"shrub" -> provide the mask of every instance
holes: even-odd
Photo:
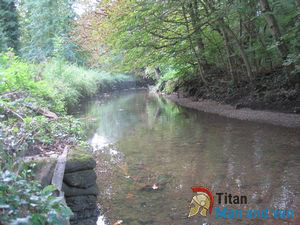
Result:
[[[21,60],[17,57],[10,53],[0,53],[0,93],[4,94],[9,92],[12,93],[14,92],[23,93],[23,95],[29,95],[36,98],[34,100],[38,101],[41,106],[46,107],[52,110],[60,113],[64,112],[64,105],[61,93],[57,90],[49,86],[47,82],[43,80],[37,79],[34,68],[35,68],[33,64],[29,64]]]
[[[180,81],[181,80],[185,78],[184,73],[181,72],[173,69],[169,69],[160,79],[157,85],[158,90],[166,92],[168,94],[170,94],[174,92]]]
[[[71,210],[63,203],[63,198],[54,196],[53,192],[56,188],[50,185],[44,188],[38,183],[31,178],[31,169],[25,169],[17,173],[7,170],[0,174],[0,224],[7,224],[15,225],[28,224],[41,225],[48,224],[63,225],[65,220],[69,218],[72,214]]]
[[[39,225],[49,224],[62,225],[65,220],[69,219],[72,214],[71,210],[65,205],[62,198],[54,196],[55,186],[50,185],[43,188],[38,182],[34,180],[34,175],[32,171],[35,167],[34,163],[30,166],[24,163],[17,162],[15,158],[8,154],[0,141],[0,218],[0,224],[5,225],[9,224],[12,225],[30,224]]]
[[[0,54],[0,93],[11,91],[26,90],[33,90],[38,88],[38,86],[34,81],[31,76],[29,70],[29,65],[21,61],[15,56],[11,53],[7,53],[5,54]]]

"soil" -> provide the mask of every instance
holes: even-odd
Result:
[[[293,74],[287,73],[283,68],[278,68],[273,71],[257,74],[253,80],[249,80],[244,78],[235,85],[230,81],[230,77],[223,75],[224,72],[216,70],[208,72],[206,75],[208,84],[204,85],[199,76],[189,76],[179,79],[175,82],[171,80],[170,81],[162,82],[158,87],[158,91],[169,93],[176,92],[179,96],[188,97],[192,97],[196,100],[211,100],[222,103],[232,105],[237,109],[248,108],[255,110],[264,110],[288,113],[300,113],[300,74]]]
[[[212,113],[227,117],[232,118],[251,121],[261,122],[276,125],[294,128],[300,128],[300,115],[295,113],[289,113],[275,112],[259,110],[254,110],[247,108],[237,109],[232,105],[220,103],[216,101],[210,100],[198,100],[193,97],[181,97],[177,94],[172,94],[170,95],[166,95],[167,98],[171,100],[180,105],[190,108],[209,113]]]

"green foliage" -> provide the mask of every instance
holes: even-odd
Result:
[[[72,105],[78,102],[81,97],[90,97],[96,94],[97,88],[97,80],[99,79],[99,75],[97,72],[78,67],[74,65],[65,63],[62,61],[57,60],[53,60],[46,63],[42,65],[43,69],[42,75],[46,82],[52,87],[56,89],[61,93],[63,93],[64,100],[68,105]]]
[[[294,70],[292,72],[297,75],[300,74],[300,54],[289,54],[287,58],[284,62],[283,65],[288,67],[292,65],[295,65]]]
[[[63,225],[65,220],[69,218],[72,214],[71,210],[63,203],[62,197],[55,197],[53,193],[56,189],[54,186],[49,186],[42,188],[40,184],[33,180],[31,176],[32,173],[30,168],[15,172],[4,170],[0,175],[0,210],[1,224],[10,224],[14,225],[25,224],[43,225],[48,224],[59,225]]]
[[[22,89],[31,89],[35,86],[31,76],[29,72],[29,68],[28,64],[21,62],[17,57],[12,54],[14,53],[9,53],[5,54],[1,54],[0,57],[0,63],[1,61],[0,67],[0,71],[1,75],[0,80],[1,84],[0,88],[0,92],[15,91]]]
[[[20,36],[19,27],[18,14],[16,8],[15,1],[13,0],[0,0],[0,52],[2,52],[6,51],[10,48],[11,48],[17,53],[19,49],[19,40]]]
[[[170,94],[174,92],[178,86],[180,86],[183,81],[187,79],[192,79],[193,77],[188,72],[172,69],[168,69],[168,70],[164,72],[163,76],[159,79],[156,87],[161,91],[163,91],[167,93],[168,94]]]
[[[124,82],[134,82],[135,78],[125,75],[119,74],[113,75],[108,73],[85,69],[65,62],[60,60],[54,60],[37,65],[24,62],[17,57],[10,53],[0,55],[0,60],[1,64],[0,71],[1,77],[0,94],[0,111],[1,119],[0,129],[3,136],[2,141],[5,145],[7,150],[12,154],[23,156],[39,149],[38,152],[49,151],[54,147],[59,148],[67,144],[76,145],[82,143],[85,137],[83,130],[83,124],[77,119],[70,116],[66,116],[66,109],[76,106],[80,99],[93,96],[99,91],[107,91],[112,90],[118,85]]]
[[[42,67],[42,77],[49,87],[55,89],[63,95],[63,100],[67,106],[71,106],[76,104],[81,99],[85,97],[89,97],[94,96],[98,92],[112,88],[118,84],[123,82],[130,81],[134,81],[134,78],[130,76],[119,74],[111,74],[106,72],[83,68],[76,65],[64,62],[60,60],[52,60],[39,66]]]
[[[23,156],[42,153],[45,154],[55,151],[59,151],[66,145],[82,145],[87,146],[82,122],[78,119],[65,115],[66,102],[62,93],[54,86],[50,88],[49,81],[42,80],[41,70],[36,65],[27,63],[10,53],[0,55],[0,94],[0,171],[0,211],[1,223],[6,224],[63,224],[62,221],[68,218],[71,212],[63,203],[62,199],[55,197],[52,193],[54,189],[50,186],[43,189],[37,182],[33,180],[31,171],[24,168],[23,164],[21,160]]]
[[[0,93],[2,93],[0,97],[0,110],[1,120],[0,129],[3,137],[0,138],[5,145],[8,152],[12,154],[22,156],[35,149],[39,149],[39,151],[47,151],[54,147],[58,148],[62,145],[69,144],[75,145],[81,143],[85,137],[83,131],[82,124],[79,120],[65,114],[66,106],[70,103],[66,97],[71,94],[65,91],[69,90],[77,93],[91,90],[90,94],[97,92],[90,89],[94,87],[79,83],[86,81],[83,79],[71,84],[66,81],[79,75],[74,73],[72,77],[68,77],[74,70],[70,71],[62,78],[62,74],[54,73],[56,75],[61,77],[48,77],[48,80],[41,80],[41,75],[37,72],[43,72],[37,66],[28,64],[19,60],[18,57],[8,54],[2,54],[0,71],[1,77]],[[75,98],[78,102],[78,96],[73,95],[69,98]],[[62,84],[61,89],[57,84]],[[59,66],[55,65],[57,71]],[[55,113],[53,117],[51,111]],[[65,86],[64,82],[69,85]],[[90,84],[93,81],[89,80]],[[59,118],[56,118],[58,114]]]
[[[300,11],[295,7],[296,1],[292,0],[284,1],[275,0],[253,1],[201,1],[197,0],[177,1],[158,1],[134,0],[114,1],[108,0],[101,3],[102,9],[107,13],[107,17],[101,17],[100,25],[105,34],[104,43],[111,48],[109,57],[120,60],[114,66],[125,71],[149,68],[166,67],[174,69],[182,76],[187,74],[199,76],[203,85],[213,86],[211,74],[217,71],[222,71],[218,79],[223,80],[228,80],[237,86],[245,81],[250,82],[267,71],[271,71],[284,65],[292,64],[289,68],[298,67],[299,63],[295,56],[299,55],[299,17]],[[264,12],[263,3],[271,6]],[[164,75],[169,70],[162,70]],[[273,20],[267,19],[270,15]],[[275,25],[269,22],[274,21]],[[286,55],[291,55],[286,59]]]
[[[60,224],[62,225],[72,214],[71,210],[65,205],[61,197],[56,197],[54,192],[56,189],[54,186],[50,185],[43,188],[38,182],[34,180],[33,170],[36,164],[29,165],[15,159],[4,147],[0,140],[0,219],[1,224],[9,224],[13,225],[30,224],[39,225],[54,224],[52,225]]]
[[[93,96],[98,92],[115,89],[114,88],[118,85],[124,82],[135,81],[134,77],[128,75],[118,74],[111,74],[106,72],[88,69],[56,59],[40,64],[29,64],[21,60],[11,53],[0,54],[0,93],[9,92],[17,92],[24,91],[32,97],[35,97],[29,101],[33,103],[49,109],[55,112],[63,113],[67,107],[77,104],[80,99]]]
[[[59,1],[45,0],[36,1],[34,0],[23,0],[20,5],[20,9],[22,17],[22,31],[23,41],[22,54],[27,58],[38,62],[46,60],[48,57],[55,56],[58,54],[66,60],[77,61],[77,53],[78,49],[75,44],[72,43],[69,36],[69,32],[71,31],[73,19],[75,15],[72,6],[72,0],[57,0]]]
[[[85,140],[84,125],[81,121],[70,116],[63,116],[56,120],[50,119],[44,116],[35,115],[29,109],[27,113],[31,115],[25,115],[24,108],[18,108],[14,111],[21,113],[24,117],[24,121],[17,120],[13,117],[7,120],[1,122],[0,129],[2,133],[3,137],[2,141],[5,145],[7,151],[12,155],[19,157],[26,155],[38,154],[44,152],[50,152],[56,149],[60,151],[62,147],[67,144],[72,145],[79,145]]]
[[[175,70],[169,69],[161,78],[160,80],[162,81],[166,81],[175,79],[181,77],[182,75],[180,72]]]
[[[43,153],[47,155],[57,151],[61,151],[65,145],[87,147],[84,125],[79,119],[66,115],[65,110],[69,105],[73,105],[83,97],[90,97],[96,94],[99,89],[112,88],[116,85],[125,81],[135,81],[132,77],[124,75],[113,75],[93,70],[88,70],[60,60],[53,60],[39,65],[26,63],[10,52],[0,55],[0,153],[0,210],[1,224],[60,224],[70,216],[70,209],[63,204],[62,199],[53,196],[53,187],[49,186],[43,189],[31,176],[31,170],[22,169],[21,157]]]
[[[26,63],[15,56],[11,53],[0,53],[0,93],[11,92],[24,92],[34,97],[39,97],[34,100],[39,102],[43,107],[47,107],[57,112],[63,112],[65,106],[62,100],[61,94],[55,89],[50,87],[45,81],[39,79],[39,75],[36,70],[36,65]]]
[[[177,85],[177,80],[168,80],[165,85],[165,86],[164,90],[166,94],[172,94],[174,92]]]

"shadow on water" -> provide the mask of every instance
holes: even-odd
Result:
[[[168,225],[195,224],[300,224],[299,218],[300,208],[300,183],[299,179],[300,163],[300,148],[299,130],[229,119],[210,114],[203,113],[183,108],[172,103],[165,99],[144,91],[131,91],[112,96],[101,102],[93,101],[86,106],[84,116],[90,128],[90,141],[94,149],[97,162],[98,183],[101,191],[99,201],[108,225],[120,220],[125,224],[135,225],[140,224]],[[220,205],[215,201],[215,206],[243,210],[243,219],[217,219],[215,210],[208,217],[195,216],[188,219],[189,205],[194,194],[191,190],[191,186],[201,186],[209,188],[213,194],[217,192],[225,192],[237,195],[247,195],[248,204],[240,205]],[[244,218],[246,209],[263,209],[267,206],[271,209],[292,209],[294,213],[294,219],[273,219],[270,211],[269,218],[252,220]]]

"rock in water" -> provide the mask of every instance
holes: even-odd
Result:
[[[96,183],[96,178],[97,178],[96,174],[94,170],[82,170],[84,171],[79,171],[70,173],[66,173],[64,177],[64,181],[68,186],[82,188],[88,188],[92,186]]]
[[[69,150],[64,177],[63,190],[65,192],[66,202],[71,209],[74,214],[70,220],[70,225],[96,225],[98,218],[99,214],[99,210],[97,206],[97,201],[98,189],[96,179],[96,174],[93,169],[96,167],[96,163],[91,152],[89,152],[76,148]]]
[[[79,171],[87,170],[91,170],[95,168],[96,166],[96,162],[94,159],[92,154],[88,152],[77,148],[74,148],[69,151],[68,158],[66,165],[65,172],[68,173]]]

